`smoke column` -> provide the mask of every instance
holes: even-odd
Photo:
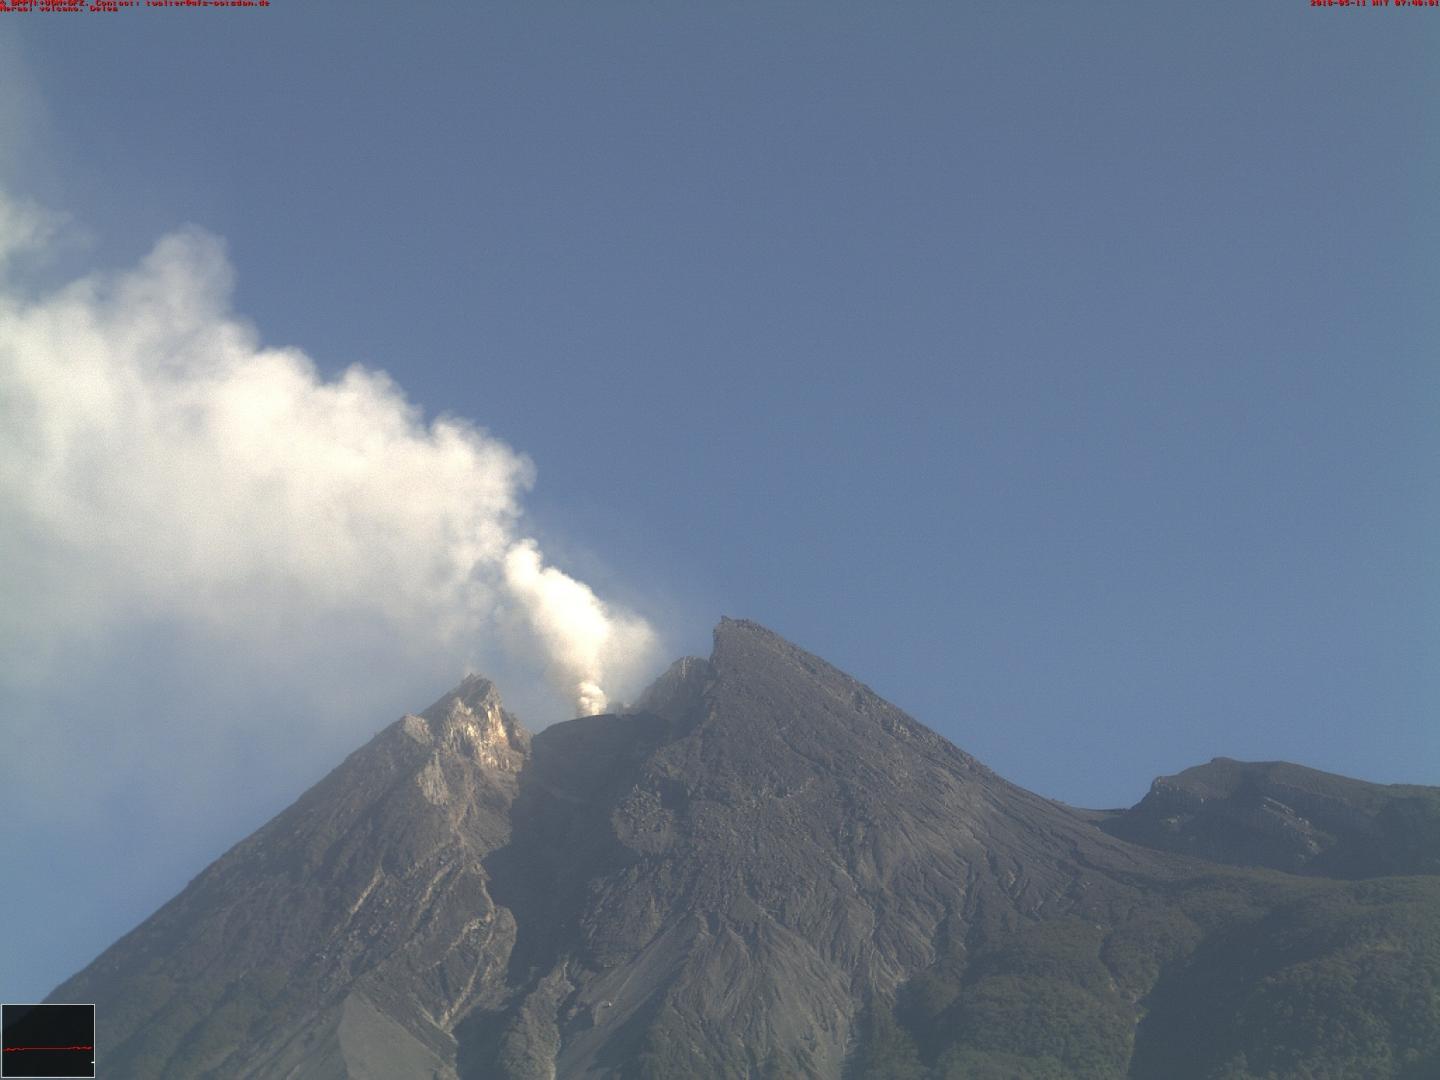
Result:
[[[521,498],[535,478],[530,460],[468,421],[447,416],[428,421],[385,373],[356,366],[327,381],[303,352],[262,346],[254,329],[231,313],[232,272],[220,240],[195,229],[169,235],[133,270],[89,276],[35,296],[23,289],[14,266],[52,241],[59,219],[0,195],[0,506],[0,595],[0,674],[16,679],[43,668],[53,645],[76,637],[114,634],[135,618],[162,618],[203,625],[230,639],[263,637],[293,613],[362,611],[381,616],[398,631],[446,646],[472,641],[533,657],[582,714],[604,710],[607,686],[635,678],[650,661],[656,637],[643,619],[611,609],[587,586],[545,562],[538,543],[523,533]]]

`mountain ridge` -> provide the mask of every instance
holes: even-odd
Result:
[[[1112,835],[1151,847],[1238,865],[1271,867],[1292,872],[1353,879],[1388,875],[1440,873],[1440,788],[1397,784],[1376,784],[1281,761],[1243,762],[1221,757],[1171,776],[1157,778],[1140,804],[1102,821],[1101,828]]]

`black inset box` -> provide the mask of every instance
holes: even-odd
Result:
[[[94,1037],[95,1012],[93,1004],[2,1004],[0,1008],[0,1027],[3,1031],[3,1051],[0,1055],[0,1078],[92,1078],[96,1077]]]

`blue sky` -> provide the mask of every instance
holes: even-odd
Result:
[[[229,305],[265,346],[302,348],[325,381],[357,363],[386,372],[427,421],[445,414],[473,422],[535,465],[517,528],[609,604],[649,621],[664,657],[703,652],[720,614],[752,617],[834,662],[1021,785],[1078,805],[1132,804],[1155,776],[1218,756],[1290,760],[1379,781],[1440,783],[1437,538],[1440,533],[1440,305],[1436,305],[1440,14],[1429,10],[1312,9],[1302,0],[1264,4],[457,5],[440,18],[412,5],[275,1],[267,11],[4,17],[0,30],[0,180],[8,194],[71,216],[58,241],[22,267],[14,295],[36,295],[81,275],[133,269],[160,239],[190,224],[221,240],[234,285]],[[12,1001],[47,992],[386,722],[439,696],[487,644],[452,655],[383,612],[326,616],[286,645],[256,645],[264,591],[238,634],[225,611],[159,600],[143,615],[57,629],[49,660],[0,680],[11,766],[44,783],[7,794],[6,860],[26,881],[3,900],[7,921],[51,913],[0,968],[0,996]],[[532,727],[565,713],[530,683],[537,664],[509,654],[495,673]],[[149,596],[141,571],[116,554],[106,563],[117,597]]]

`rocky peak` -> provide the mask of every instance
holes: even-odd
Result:
[[[420,743],[448,749],[487,767],[513,773],[518,773],[529,751],[530,736],[515,717],[504,710],[498,690],[490,680],[478,675],[469,675],[459,685],[419,715],[407,715],[402,722],[406,734]]]
[[[796,647],[779,635],[758,623],[745,619],[737,619],[726,616],[721,618],[713,632],[713,640],[716,653],[745,650],[761,650],[778,652],[797,651]]]
[[[710,665],[704,658],[689,656],[677,660],[644,691],[633,707],[626,711],[633,713],[649,713],[676,722],[682,722],[692,717],[700,705],[710,674]]]

